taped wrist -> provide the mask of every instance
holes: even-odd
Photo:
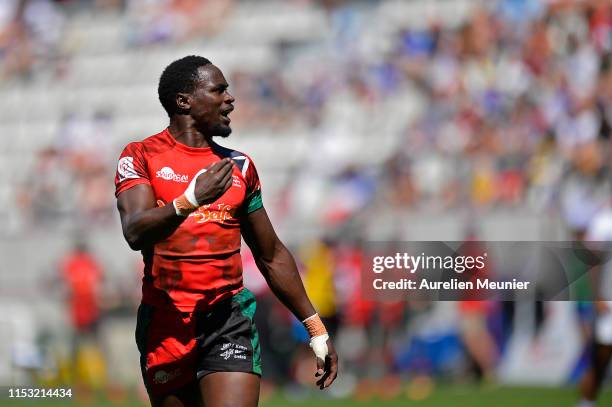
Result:
[[[187,188],[182,195],[178,197],[173,200],[173,204],[175,211],[177,215],[185,217],[197,209],[199,206],[197,199],[195,195],[195,187],[198,176],[208,170],[202,168],[193,178]]]
[[[315,314],[309,317],[302,321],[302,322],[308,333],[311,338],[327,334],[327,331],[317,312]]]
[[[185,217],[197,209],[197,206],[193,205],[184,194],[173,200],[173,204],[175,211],[177,215]]]

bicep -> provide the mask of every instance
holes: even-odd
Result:
[[[263,207],[246,215],[241,225],[241,232],[245,241],[251,250],[256,259],[269,259],[273,258],[275,252],[280,242],[265,210]]]
[[[117,205],[120,215],[122,224],[124,227],[129,219],[129,217],[145,210],[156,207],[156,200],[151,186],[147,184],[138,184],[120,194],[117,199]]]

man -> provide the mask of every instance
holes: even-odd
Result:
[[[171,120],[168,128],[142,141],[129,144],[120,156],[115,182],[118,204],[124,236],[132,249],[142,251],[145,264],[142,304],[139,308],[136,335],[140,352],[143,377],[153,406],[226,406],[255,406],[258,401],[261,369],[257,331],[253,323],[255,304],[253,295],[243,286],[240,247],[241,235],[250,247],[259,268],[274,293],[305,326],[311,337],[310,344],[317,358],[316,384],[322,389],[331,385],[337,375],[337,356],[324,326],[307,297],[293,258],[278,238],[263,207],[257,170],[247,155],[220,146],[212,141],[214,136],[227,137],[231,132],[229,117],[234,101],[222,72],[207,59],[197,56],[187,56],[170,64],[161,75],[158,91],[160,100]]]

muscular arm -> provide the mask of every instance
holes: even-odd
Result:
[[[166,205],[162,207],[157,207],[152,188],[146,184],[139,184],[121,193],[118,198],[117,204],[121,219],[123,234],[129,245],[134,250],[139,250],[152,245],[166,238],[172,234],[184,220],[184,217],[177,216],[173,205]]]
[[[295,261],[292,256],[276,235],[265,210],[262,208],[247,215],[241,226],[242,234],[246,242],[250,247],[257,265],[273,292],[290,311],[301,321],[313,315],[315,311],[307,295],[297,269]],[[317,357],[317,371],[314,376],[318,378],[316,382],[320,389],[328,387],[333,383],[337,376],[338,366],[338,357],[329,337],[326,342],[328,351],[324,361]]]
[[[139,250],[152,245],[170,236],[187,217],[177,215],[177,211],[173,204],[169,204],[162,207],[157,207],[154,194],[150,185],[139,184],[119,194],[117,203],[120,214],[123,232],[128,243],[133,250]],[[193,211],[199,205],[212,202],[222,195],[232,185],[232,164],[230,159],[223,159],[207,167],[205,171],[192,180],[188,188],[193,187],[194,196],[198,204],[194,206]]]
[[[286,307],[301,321],[314,314],[315,311],[306,293],[294,259],[288,250],[277,236],[265,210],[262,208],[247,215],[246,219],[241,226],[242,234],[252,252],[258,267],[273,292]]]

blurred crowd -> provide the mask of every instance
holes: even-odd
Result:
[[[612,96],[612,9],[607,1],[543,1],[503,0],[476,5],[461,25],[446,25],[432,17],[418,28],[408,27],[386,35],[386,46],[367,48],[372,29],[363,16],[376,14],[387,2],[294,2],[324,8],[331,28],[329,37],[307,43],[278,43],[284,62],[270,70],[255,73],[246,68],[226,72],[239,106],[232,118],[236,133],[254,130],[279,134],[306,127],[319,154],[302,157],[294,167],[286,169],[290,179],[273,201],[281,219],[294,217],[327,226],[343,223],[368,208],[443,211],[458,208],[527,208],[538,213],[558,212],[573,229],[584,229],[590,218],[609,200],[610,134],[612,115],[608,103]],[[3,78],[27,78],[41,70],[54,70],[58,80],[70,69],[70,52],[62,40],[62,25],[69,11],[86,4],[126,14],[130,23],[123,46],[143,48],[197,39],[213,39],[232,27],[222,26],[236,8],[232,1],[88,1],[14,0],[1,3],[0,65]],[[106,176],[112,177],[114,156],[120,147],[108,141],[126,138],[97,136],[112,127],[113,110],[105,107],[88,119],[79,111],[64,112],[54,145],[41,149],[35,167],[45,166],[55,156],[86,154],[95,145]],[[101,197],[110,191],[86,178],[85,195],[75,201],[76,211],[112,211],[112,199],[86,199],[91,192]],[[20,196],[23,206],[37,215],[36,198]],[[52,170],[40,183],[63,183]],[[68,179],[83,171],[64,169]],[[321,159],[330,162],[323,169]]]
[[[390,78],[413,81],[425,101],[426,109],[405,129],[404,142],[387,164],[386,178],[393,202],[412,207],[435,206],[445,208],[460,206],[485,207],[526,205],[538,212],[554,208],[558,202],[572,227],[584,228],[592,212],[606,204],[610,196],[609,99],[612,94],[610,65],[612,10],[608,2],[560,2],[546,7],[538,1],[501,1],[489,10],[476,10],[467,24],[455,30],[433,27],[423,30],[408,30],[400,35],[399,45],[386,70]],[[584,219],[577,219],[577,212],[583,212]]]
[[[431,309],[417,304],[375,304],[362,300],[359,285],[361,246],[355,233],[343,233],[369,213],[390,210],[432,214],[462,209],[485,213],[501,209],[527,209],[537,214],[553,214],[565,224],[572,239],[582,239],[593,219],[612,204],[612,103],[612,3],[602,0],[502,0],[478,2],[463,23],[449,26],[434,18],[389,34],[375,46],[367,48],[373,32],[368,15],[374,16],[388,1],[323,1],[295,0],[295,5],[321,7],[329,20],[329,36],[306,43],[277,43],[285,62],[261,73],[239,68],[226,73],[238,106],[231,119],[236,133],[253,129],[282,136],[284,129],[308,128],[315,153],[301,159],[273,202],[278,222],[301,220],[321,224],[321,239],[295,246],[309,293],[332,332],[342,331],[342,358],[361,378],[386,377],[385,389],[393,390],[402,371],[459,376],[467,369],[490,381],[511,331],[513,311],[503,304],[461,304],[462,322],[432,342],[412,337],[410,327],[428,325],[418,317]],[[84,5],[126,14],[131,24],[122,46],[144,49],[198,39],[213,39],[230,28],[223,24],[242,2],[235,0],[179,1],[87,1],[16,0],[0,2],[0,79],[10,81],[27,80],[49,66],[58,81],[70,68],[70,53],[61,41],[62,26],[67,14]],[[102,135],[113,133],[113,109],[103,109],[88,116],[77,112],[65,112],[53,145],[40,150],[18,201],[30,219],[55,225],[61,219],[105,226],[115,216],[112,184],[117,148]],[[260,326],[268,371],[277,381],[291,376],[306,384],[311,371],[302,367],[307,354],[292,350],[304,334],[270,295],[247,256],[244,270],[260,301]],[[544,314],[541,305],[535,311],[538,326]],[[367,381],[350,389],[367,391]]]

